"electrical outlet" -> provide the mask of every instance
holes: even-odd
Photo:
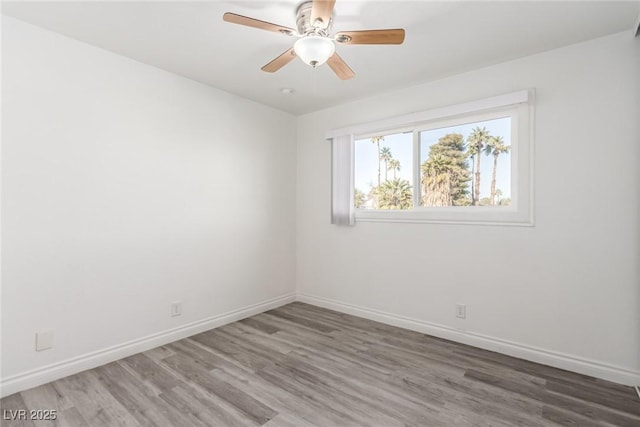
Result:
[[[180,316],[182,313],[182,303],[179,301],[171,304],[171,316],[173,317]]]
[[[458,318],[465,319],[466,317],[466,305],[462,304],[456,304],[456,317]]]
[[[36,332],[36,342],[35,351],[41,351],[53,348],[53,338],[54,338],[52,329],[46,331]]]

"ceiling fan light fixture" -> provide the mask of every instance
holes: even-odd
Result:
[[[314,68],[323,64],[335,53],[335,46],[332,40],[326,37],[314,35],[308,35],[296,41],[294,45],[295,54],[304,62]]]

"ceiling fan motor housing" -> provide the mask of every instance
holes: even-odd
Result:
[[[296,22],[298,33],[301,35],[306,35],[315,34],[324,37],[328,37],[330,33],[333,22],[333,17],[330,18],[328,23],[323,22],[311,23],[311,13],[313,1],[306,1],[299,5],[296,11]]]

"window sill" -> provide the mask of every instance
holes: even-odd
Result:
[[[530,227],[534,226],[533,218],[523,212],[517,210],[512,208],[502,208],[480,207],[484,212],[475,212],[461,211],[460,208],[444,208],[438,209],[397,211],[365,210],[357,210],[355,213],[356,222],[384,222],[417,223],[449,224],[470,225],[509,226],[519,226]]]

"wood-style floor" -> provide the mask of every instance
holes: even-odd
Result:
[[[56,422],[3,421],[3,426],[269,426],[478,426],[640,426],[640,401],[632,388],[548,367],[301,303],[294,303],[253,317],[4,398],[1,402],[2,411],[25,409],[56,409],[58,414]]]

